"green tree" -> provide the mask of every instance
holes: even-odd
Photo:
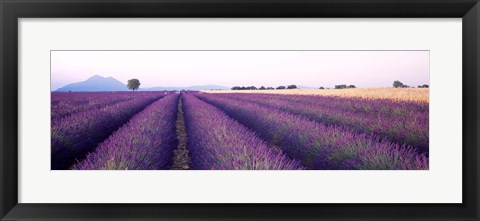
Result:
[[[127,81],[129,82],[128,83],[127,85],[128,89],[134,91],[139,89],[141,83],[140,82],[138,79],[131,79]]]
[[[398,88],[402,88],[406,87],[403,83],[398,80],[397,80],[393,82],[393,87]]]
[[[289,89],[295,89],[298,87],[295,85],[290,85],[286,88]]]
[[[425,84],[421,85],[419,85],[418,88],[429,88],[429,85]]]

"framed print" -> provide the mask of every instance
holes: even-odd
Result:
[[[161,170],[180,169],[207,170],[429,170],[429,51],[306,51],[218,50],[214,51],[51,51],[51,159],[51,170]],[[387,74],[389,79],[405,79],[420,86],[408,86],[398,80],[371,82]],[[253,78],[263,86],[223,86],[232,85]],[[353,84],[333,84],[339,81],[347,81],[357,75],[363,76]],[[273,86],[268,84],[280,84],[289,80],[299,84]],[[71,78],[87,80],[65,85]],[[349,68],[338,67],[338,62],[349,63]],[[89,75],[100,71],[110,76]],[[156,82],[171,85],[162,87],[155,86]],[[190,85],[176,88],[177,82]],[[186,67],[178,67],[182,63],[189,63]],[[316,87],[312,83],[329,85]],[[132,72],[136,78],[128,79]],[[264,74],[255,77],[260,70]],[[165,77],[157,73],[168,73]],[[393,88],[382,88],[393,84]],[[310,67],[307,71],[301,67]]]
[[[380,219],[401,220],[478,220],[479,197],[478,193],[479,151],[478,127],[479,63],[479,5],[477,0],[455,1],[333,1],[329,0],[219,1],[100,1],[78,0],[50,1],[5,1],[1,2],[2,25],[1,90],[1,205],[0,210],[1,220],[90,220],[94,219],[157,220],[244,219],[248,220],[279,219],[340,220]]]

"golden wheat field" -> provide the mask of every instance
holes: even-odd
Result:
[[[202,92],[213,93],[254,93],[277,94],[309,95],[326,96],[353,97],[368,99],[388,99],[400,101],[429,102],[429,88],[355,88],[353,89],[299,89],[277,90],[205,90]]]

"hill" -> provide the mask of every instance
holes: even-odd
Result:
[[[56,90],[56,91],[61,92],[75,91],[76,92],[83,92],[90,91],[88,92],[107,91],[128,91],[127,85],[123,83],[112,77],[104,77],[97,75],[95,75],[84,81],[70,84]]]

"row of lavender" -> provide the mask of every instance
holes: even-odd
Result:
[[[216,95],[231,99],[247,101],[299,115],[326,125],[336,125],[348,127],[355,132],[375,135],[396,143],[410,145],[419,152],[428,154],[429,136],[429,109],[428,103],[399,102],[387,100],[372,100],[318,96],[292,95],[287,96],[268,94],[233,94],[228,94]]]
[[[73,92],[69,93],[59,92],[52,92],[51,106],[52,108],[51,112],[51,116],[52,120],[57,120],[55,119],[61,118],[77,113],[93,109],[101,108],[109,105],[137,98],[138,97],[150,96],[158,94],[166,94],[169,92],[138,92],[134,93],[126,92]]]
[[[95,151],[87,155],[86,159],[75,165],[72,169],[89,170],[158,170],[167,169],[171,168],[173,151],[176,147],[177,142],[175,128],[175,123],[177,116],[177,103],[179,96],[178,94],[171,94],[152,104],[136,115],[131,120],[98,146]]]
[[[349,127],[332,124],[323,124],[310,118],[300,112],[287,111],[287,104],[274,106],[272,102],[281,102],[278,98],[266,99],[264,103],[249,96],[198,94],[183,93],[182,97],[188,137],[188,145],[193,169],[317,169],[428,169],[428,156],[405,145],[400,145],[386,141],[373,134],[361,133]],[[172,162],[172,155],[176,145],[175,121],[180,94],[170,93],[165,96],[163,92],[140,95],[132,99],[77,113],[52,122],[52,169],[71,169],[74,162],[73,169],[169,169]],[[312,102],[301,102],[297,97],[283,97],[291,102],[313,104]],[[399,107],[403,111],[412,111],[412,109]],[[354,109],[357,104],[353,102],[349,107]],[[376,112],[390,112],[387,108]],[[335,102],[334,107],[342,106]],[[422,111],[420,106],[416,111]]]
[[[189,94],[183,94],[185,119],[189,143],[189,149],[193,168],[197,169],[220,170],[294,170],[303,168],[297,160],[291,160],[280,151],[275,149],[259,138],[256,134],[237,122],[227,116],[225,113]]]
[[[279,150],[275,150],[260,139],[251,131],[233,120],[216,108],[188,94],[184,94],[179,102],[184,102],[183,108],[185,115],[189,143],[188,147],[192,161],[192,168],[204,170],[292,170],[304,169],[297,160],[291,160]],[[172,154],[176,144],[175,124],[178,95],[172,94],[154,103],[135,116],[105,141],[99,144],[96,150],[87,155],[86,159],[73,166],[73,169],[88,170],[116,170],[120,169],[149,170],[170,169],[172,162]]]
[[[88,104],[85,111],[81,111],[61,118],[52,119],[51,124],[51,169],[68,169],[75,163],[84,159],[85,155],[96,148],[97,144],[105,139],[125,123],[129,121],[132,116],[141,111],[146,107],[164,96],[164,92],[153,92],[148,93],[137,93],[134,95],[129,95],[133,98],[100,107],[90,107]],[[80,93],[64,93],[73,96],[90,96],[93,100],[97,99],[102,101],[103,94]],[[53,100],[57,99],[53,93]],[[77,99],[71,98],[72,102]],[[116,95],[122,96],[120,93]]]
[[[244,100],[216,94],[207,94],[201,93],[196,96],[222,110],[229,116],[257,132],[259,136],[271,144],[278,146],[291,158],[300,159],[304,165],[311,169],[393,169],[428,169],[428,155],[419,153],[409,146],[386,141],[375,135],[356,132],[350,128],[343,126],[322,124],[311,120],[303,116],[279,109]]]

